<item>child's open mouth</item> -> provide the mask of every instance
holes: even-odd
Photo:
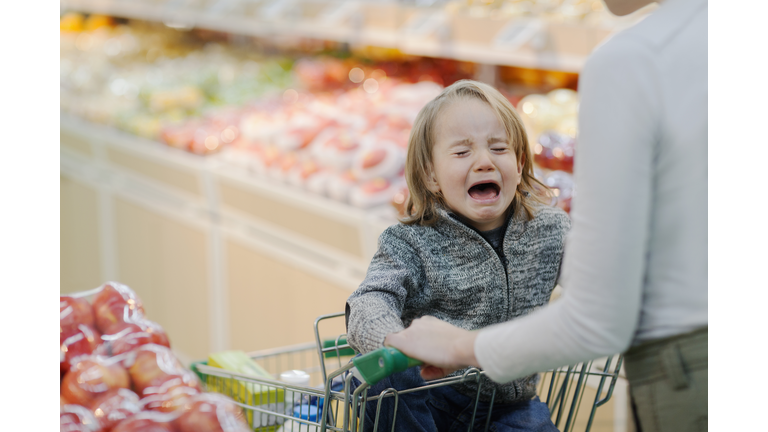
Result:
[[[468,191],[469,195],[474,199],[480,201],[484,201],[493,200],[498,197],[500,191],[500,187],[496,183],[490,182],[484,182],[472,186]]]

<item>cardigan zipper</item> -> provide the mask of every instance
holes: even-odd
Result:
[[[502,240],[502,252],[500,256],[493,247],[488,240],[483,237],[479,232],[471,228],[459,220],[455,221],[465,229],[477,236],[485,243],[487,247],[491,249],[493,255],[501,265],[503,271],[506,290],[506,297],[508,304],[505,321],[509,321],[511,318],[511,312],[513,305],[513,299],[511,295],[511,291],[508,272],[507,268],[508,260],[504,251],[504,244],[508,233],[510,220],[507,221],[507,229]]]

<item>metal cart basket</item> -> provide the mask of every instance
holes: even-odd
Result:
[[[462,375],[428,382],[425,386],[401,391],[389,389],[376,396],[367,397],[367,389],[384,377],[419,363],[390,348],[384,348],[357,358],[343,335],[323,339],[320,329],[322,322],[343,317],[344,313],[319,316],[314,322],[315,342],[247,353],[253,360],[270,374],[270,378],[241,374],[209,366],[205,361],[193,363],[191,369],[197,373],[208,390],[226,394],[234,399],[244,410],[248,421],[253,429],[260,432],[324,432],[328,431],[351,432],[362,430],[366,419],[361,408],[374,403],[377,407],[373,430],[383,430],[378,424],[382,398],[393,397],[396,417],[398,397],[404,394],[472,380],[479,384],[483,371],[471,367]],[[556,427],[565,432],[573,432],[578,414],[588,416],[584,432],[590,431],[597,409],[611,398],[622,363],[622,356],[616,355],[602,360],[563,367],[541,374],[537,392],[541,400],[547,404]],[[280,373],[289,370],[305,371],[311,379],[308,386],[291,384],[279,380]],[[588,379],[596,390],[596,397],[583,400]],[[480,388],[478,392],[470,425],[474,425]],[[357,377],[363,383],[353,390],[352,376]],[[491,412],[483,429],[488,430]]]

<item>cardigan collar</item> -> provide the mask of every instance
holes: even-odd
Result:
[[[518,239],[524,232],[526,220],[525,219],[524,212],[516,212],[512,208],[506,219],[507,226],[504,239],[511,238],[514,240]],[[442,206],[438,206],[438,212],[442,220],[458,228],[472,231],[480,235],[478,230],[462,221],[458,215]]]

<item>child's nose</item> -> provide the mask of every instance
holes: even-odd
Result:
[[[478,158],[475,164],[475,171],[489,171],[495,170],[495,166],[493,163],[491,156],[488,152],[482,151],[478,153]]]

